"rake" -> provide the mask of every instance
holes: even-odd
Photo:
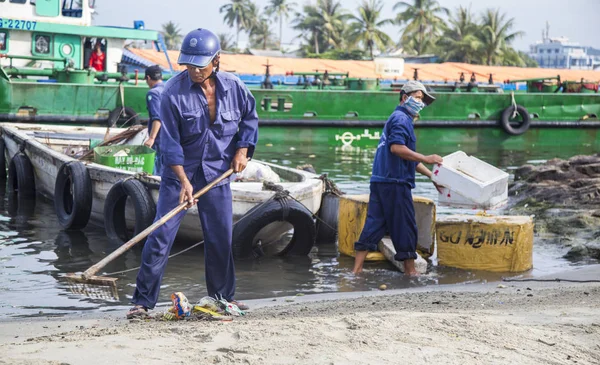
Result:
[[[114,251],[99,262],[89,268],[81,274],[69,273],[66,276],[72,292],[94,298],[113,298],[118,301],[117,278],[102,276],[97,276],[96,273],[116,258],[124,253],[170,219],[185,209],[189,202],[183,202],[160,219],[151,225]],[[204,194],[221,181],[229,176],[233,173],[233,169],[229,169],[223,174],[194,194],[192,198],[196,199]]]

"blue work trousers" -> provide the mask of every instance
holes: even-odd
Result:
[[[205,272],[207,291],[209,296],[223,298],[229,301],[234,300],[235,288],[235,272],[232,248],[232,195],[230,185],[225,184],[213,188],[200,197],[197,206],[204,236]],[[181,222],[186,212],[184,211],[175,216],[149,235],[142,252],[142,262],[136,281],[136,288],[132,300],[134,304],[141,305],[153,309],[157,302],[161,283],[170,251]],[[160,190],[155,221],[161,218],[178,205],[181,186],[178,179],[163,178],[160,186]],[[190,180],[196,192],[207,184],[200,167]]]
[[[380,240],[389,232],[396,251],[395,260],[400,261],[417,258],[416,250],[418,233],[411,191],[409,184],[385,183],[371,183],[367,217],[359,239],[355,244],[355,251],[377,251]]]

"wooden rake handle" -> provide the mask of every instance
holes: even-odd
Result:
[[[184,209],[188,204],[188,202],[183,202],[160,219],[128,241],[96,264],[87,269],[82,275],[83,279],[88,279],[95,275],[97,272],[117,257],[121,255],[150,234]],[[233,173],[233,169],[226,170],[226,172],[194,194],[192,198],[196,199],[204,194],[221,181],[229,176]]]

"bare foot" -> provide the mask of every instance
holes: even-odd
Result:
[[[415,260],[413,259],[408,259],[404,260],[404,274],[410,276],[419,276],[419,274],[416,270],[415,265]]]
[[[356,251],[355,260],[355,264],[352,272],[356,275],[357,274],[361,273],[363,270],[363,265],[365,260],[368,253],[368,251]]]

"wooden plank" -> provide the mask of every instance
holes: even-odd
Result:
[[[383,253],[387,260],[391,262],[394,266],[404,273],[404,266],[403,262],[398,261],[394,259],[395,254],[396,256],[396,251],[390,238],[385,236],[380,242],[378,246],[379,251]],[[427,270],[427,261],[424,259],[417,253],[417,258],[415,261],[415,267],[416,271],[420,274],[425,274]]]

